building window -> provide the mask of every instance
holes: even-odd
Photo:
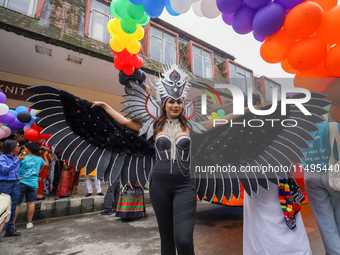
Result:
[[[0,6],[2,6],[12,10],[23,14],[32,17],[34,17],[35,14],[37,9],[37,5],[39,1],[40,0],[0,0]]]
[[[277,96],[279,101],[281,98],[281,89],[280,85],[277,84],[266,79],[265,80],[265,85],[266,95],[266,99],[271,102],[272,102],[272,93],[273,93],[272,91],[274,87],[277,87]]]
[[[110,38],[110,37],[109,33],[107,29],[107,25],[108,21],[112,18],[110,12],[110,7],[107,5],[98,1],[94,0],[93,0],[91,6],[91,15],[90,19],[89,36],[91,38],[100,41],[104,43],[108,43]]]
[[[167,65],[171,65],[175,63],[176,63],[176,37],[166,33],[165,32],[154,27],[151,27],[150,32],[151,32],[150,53],[150,59]]]
[[[238,86],[244,93],[247,93],[247,86],[248,84],[253,85],[252,73],[238,66],[231,63],[229,64],[230,68],[230,72],[231,84],[234,85]]]
[[[193,64],[194,74],[201,77],[209,79],[211,79],[213,78],[212,67],[211,54],[197,47],[193,46]]]

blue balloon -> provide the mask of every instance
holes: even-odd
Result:
[[[177,16],[181,14],[175,12],[172,8],[170,2],[170,0],[165,0],[165,6],[169,14],[173,16]]]
[[[31,120],[27,125],[30,125],[34,123],[36,119],[32,117]]]
[[[143,4],[143,0],[129,0],[130,2],[136,5],[140,5]]]
[[[150,18],[155,18],[159,17],[162,13],[165,5],[165,0],[144,0],[143,2],[145,11]]]
[[[15,111],[18,113],[24,111],[29,112],[28,108],[25,106],[18,106]]]
[[[11,113],[16,117],[17,117],[18,112],[14,111],[16,110],[11,109],[10,108],[8,112]]]

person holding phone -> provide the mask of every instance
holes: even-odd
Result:
[[[22,234],[16,231],[14,223],[15,210],[17,205],[20,194],[19,183],[20,178],[19,177],[20,161],[25,160],[25,155],[21,154],[17,155],[19,156],[14,155],[19,152],[20,146],[18,141],[9,139],[5,141],[2,148],[3,153],[0,157],[0,193],[4,193],[10,195],[12,200],[11,211],[11,215],[10,219],[6,224],[6,231],[4,237],[20,236]]]

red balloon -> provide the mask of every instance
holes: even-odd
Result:
[[[131,60],[132,56],[133,55],[126,50],[128,49],[125,49],[121,52],[120,52],[118,56],[119,56],[119,59],[124,60],[122,61],[129,62]]]
[[[37,143],[41,140],[39,136],[38,138],[31,140],[30,141],[34,143]]]
[[[115,56],[114,59],[114,65],[117,70],[123,70],[124,66],[126,65],[126,62],[125,62],[121,60],[120,60],[118,56]]]
[[[135,64],[135,68],[138,69],[142,67],[143,66],[143,62],[142,58],[138,57],[138,62],[136,66]]]
[[[135,54],[133,54],[131,59],[128,64],[134,67],[136,67],[136,66],[138,63],[138,56]]]
[[[35,129],[36,130],[40,133],[43,129],[43,127],[38,126],[35,122],[31,124],[31,129]]]
[[[41,139],[47,140],[53,135],[40,134],[39,137]]]
[[[142,44],[140,43],[139,42],[140,46],[140,50],[137,54],[137,55],[141,53],[142,51]]]
[[[39,136],[39,132],[35,129],[31,128],[27,130],[26,130],[24,134],[24,135],[27,139],[32,140],[37,139]]]
[[[123,70],[124,74],[128,75],[132,75],[134,73],[135,69],[135,68],[129,65],[126,65]]]

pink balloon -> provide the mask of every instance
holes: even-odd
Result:
[[[0,127],[0,139],[4,138],[6,134],[6,131],[4,129]]]
[[[2,126],[2,129],[5,130],[6,133],[4,137],[7,137],[11,135],[12,130],[7,126]]]

